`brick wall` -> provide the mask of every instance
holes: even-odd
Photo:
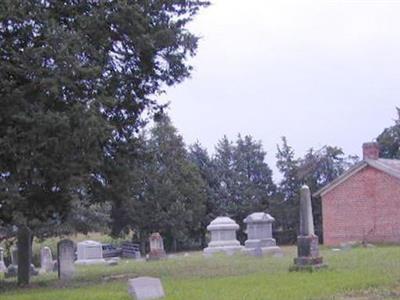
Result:
[[[385,173],[368,166],[352,176],[322,196],[323,230],[325,245],[333,246],[348,241],[360,241],[365,240],[372,243],[400,243],[400,180]]]

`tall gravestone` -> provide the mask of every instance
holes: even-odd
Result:
[[[7,270],[6,265],[5,267],[4,256],[4,249],[0,247],[0,271],[1,273],[5,273]]]
[[[52,272],[54,269],[54,263],[52,253],[50,248],[48,247],[43,247],[40,252],[41,260],[41,267],[40,272],[43,273]]]
[[[57,245],[57,260],[58,274],[58,278],[62,280],[67,280],[72,278],[74,274],[75,270],[74,261],[75,256],[74,253],[74,245],[73,241],[66,239],[65,240],[61,240]]]
[[[308,186],[304,185],[301,189],[300,194],[300,234],[297,239],[298,257],[294,259],[294,265],[289,269],[294,271],[301,270],[311,270],[320,268],[325,267],[322,256],[320,256],[319,251],[319,243],[318,236],[315,235],[314,230],[313,217],[312,210],[311,195],[310,190]]]
[[[29,284],[30,279],[31,265],[31,258],[32,254],[31,241],[32,234],[29,228],[25,226],[20,226],[17,233],[18,265],[17,277],[18,285],[25,285]]]
[[[158,232],[150,235],[149,241],[150,245],[149,260],[157,260],[166,258],[166,253],[164,249],[164,247],[163,240],[161,236]]]

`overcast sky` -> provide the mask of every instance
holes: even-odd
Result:
[[[327,144],[342,147],[347,154],[361,155],[361,143],[372,140],[386,127],[391,126],[396,115],[395,107],[400,105],[400,1],[346,0],[338,1],[319,0],[313,1],[297,0],[293,1],[273,0],[214,0],[213,5],[202,11],[191,25],[191,29],[202,37],[196,57],[190,60],[195,69],[190,79],[168,91],[164,98],[171,101],[169,113],[175,125],[188,145],[198,140],[212,152],[217,141],[225,134],[234,140],[238,133],[249,134],[262,142],[268,154],[266,160],[275,171],[276,146],[280,141],[280,136],[286,136],[298,155],[302,155],[311,147],[317,148]]]

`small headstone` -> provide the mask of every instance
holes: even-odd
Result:
[[[130,279],[128,282],[128,291],[130,295],[134,299],[138,300],[142,300],[159,299],[165,297],[164,290],[160,280],[161,279],[149,277],[139,277],[134,279]]]
[[[160,234],[158,232],[152,234],[149,239],[150,245],[149,261],[150,260],[157,260],[167,258],[166,253],[164,249],[163,240]]]
[[[5,267],[4,256],[4,249],[0,247],[0,271],[1,273],[5,273],[7,270],[6,265]]]
[[[228,217],[217,217],[207,226],[207,230],[211,233],[211,240],[208,245],[203,251],[206,256],[210,255],[214,253],[222,252],[228,255],[231,255],[236,253],[242,251],[243,247],[237,239],[236,235],[236,231],[239,229],[239,225],[233,220]]]
[[[298,257],[294,259],[294,265],[289,269],[292,271],[299,271],[304,270],[311,271],[323,267],[327,266],[323,262],[323,258],[319,254],[319,245],[318,236],[315,235],[314,230],[313,220],[311,199],[311,195],[310,190],[308,186],[302,186],[300,193],[300,235],[297,239]]]
[[[32,248],[31,247],[31,232],[29,228],[25,226],[20,226],[18,229],[17,236],[18,260],[18,264],[17,277],[18,285],[28,285],[30,280]]]
[[[102,264],[106,263],[105,259],[103,257],[103,253],[102,244],[98,242],[94,241],[86,240],[87,241],[79,242],[77,245],[77,259],[76,264],[82,264],[86,265],[91,264]]]
[[[75,270],[74,261],[74,245],[73,241],[66,239],[65,240],[61,240],[57,245],[57,258],[58,274],[58,278],[62,280],[67,280],[72,278],[74,274]]]
[[[55,263],[52,256],[51,249],[48,247],[43,247],[40,252],[41,258],[41,267],[40,272],[42,273],[53,272]]]

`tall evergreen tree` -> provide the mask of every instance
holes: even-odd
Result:
[[[285,137],[282,137],[282,145],[277,147],[277,167],[283,177],[278,187],[279,195],[275,200],[272,206],[273,213],[277,221],[276,226],[280,228],[287,237],[284,242],[294,242],[297,235],[297,230],[299,222],[298,212],[299,206],[299,192],[301,185],[298,176],[299,161],[295,158],[295,154],[293,148],[289,146]]]
[[[189,151],[189,157],[192,162],[196,165],[199,171],[200,175],[203,180],[205,184],[205,192],[206,196],[205,209],[205,215],[201,222],[201,244],[202,248],[207,246],[206,236],[207,232],[206,228],[211,221],[217,216],[217,193],[216,193],[219,181],[216,175],[216,168],[213,162],[206,149],[202,147],[198,142],[190,146]]]
[[[216,154],[214,158],[215,172],[219,183],[215,185],[217,198],[216,204],[218,213],[227,215],[233,218],[241,225],[247,215],[255,211],[265,211],[269,207],[270,201],[274,195],[276,188],[272,180],[272,172],[265,161],[265,153],[260,142],[255,141],[251,136],[245,136],[244,138],[239,135],[235,144],[231,142],[225,137],[220,140],[216,148]],[[238,238],[245,239],[244,235],[240,233]]]
[[[146,241],[151,232],[160,232],[165,239],[166,247],[174,251],[178,250],[182,246],[188,247],[192,243],[200,241],[193,241],[193,236],[200,239],[201,223],[205,216],[206,187],[197,167],[190,160],[182,138],[167,116],[161,116],[156,122],[146,143],[147,158],[146,163],[138,167],[138,173],[137,181],[132,183],[138,187],[133,189],[129,200],[120,203],[119,213],[115,215],[116,222],[127,221],[124,225],[132,228],[142,242]]]

